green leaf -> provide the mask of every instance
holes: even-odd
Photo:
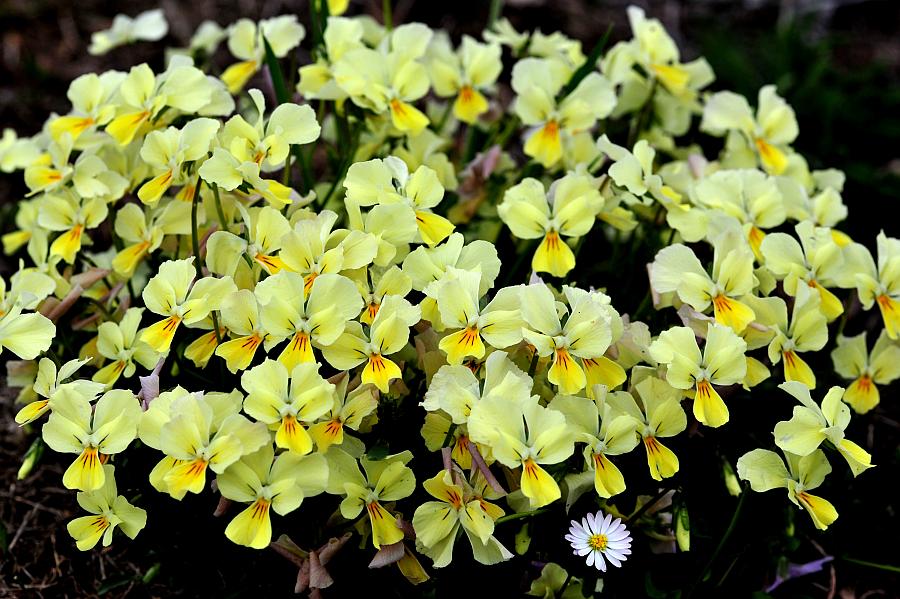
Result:
[[[560,99],[565,97],[571,93],[586,76],[596,68],[596,64],[599,59],[601,54],[607,43],[612,30],[612,25],[610,24],[603,36],[594,47],[584,63],[575,71],[567,84],[564,86],[559,95]]]
[[[290,96],[285,84],[285,80],[281,68],[280,64],[271,47],[268,41],[263,37],[265,52],[265,61],[271,77],[276,97],[278,104],[284,104],[290,100]]]

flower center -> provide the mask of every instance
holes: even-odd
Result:
[[[588,544],[592,549],[600,551],[604,551],[607,547],[608,543],[608,539],[606,535],[600,534],[592,534],[588,539]]]

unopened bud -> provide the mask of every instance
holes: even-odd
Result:
[[[736,497],[740,495],[742,491],[741,485],[731,464],[727,459],[723,459],[722,471],[726,489],[728,490],[729,494]]]
[[[529,524],[525,523],[515,535],[515,550],[518,555],[524,555],[528,550],[530,545],[531,539],[529,528]]]
[[[43,447],[44,447],[42,439],[38,436],[34,441],[29,448],[26,453],[17,474],[18,481],[27,477],[31,472],[34,466],[38,463],[43,452]]]
[[[679,502],[675,509],[675,535],[678,546],[681,551],[687,552],[690,548],[690,525],[688,509],[683,502]]]

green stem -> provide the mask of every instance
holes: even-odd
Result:
[[[648,308],[651,303],[651,295],[648,293],[643,299],[641,303],[635,311],[632,317],[635,320],[639,319],[646,312]]]
[[[746,498],[750,494],[745,487],[741,494],[729,524],[724,534],[700,575],[694,582],[686,596],[687,599],[692,596],[699,585],[707,576],[719,555],[724,548],[733,533],[741,514]]]
[[[276,99],[278,104],[283,104],[289,101],[290,97],[280,65],[268,41],[263,37],[265,53],[265,61],[271,77]]]
[[[195,258],[194,263],[196,271],[196,278],[199,279],[203,277],[199,246],[198,216],[197,214],[200,194],[200,190],[203,180],[198,177],[197,183],[194,188],[192,200],[191,216],[192,238],[192,250]]]
[[[498,19],[502,11],[503,4],[503,0],[491,0],[488,16],[487,25],[486,29],[490,29]]]
[[[317,7],[317,0],[310,0],[309,4],[311,28],[312,39],[314,51],[318,48],[321,39],[321,35],[319,29],[319,17]],[[325,5],[327,10],[327,3],[323,2]]]
[[[573,74],[558,96],[559,100],[569,95],[588,74],[596,71],[597,63],[609,39],[612,29],[612,25],[610,24],[603,36],[595,45],[585,61]]]
[[[657,86],[657,80],[654,79],[651,89],[645,102],[634,121],[632,121],[632,126],[629,132],[627,147],[632,148],[637,141],[645,124],[644,122],[652,110],[652,104]]]
[[[511,116],[505,126],[494,139],[489,137],[484,146],[484,150],[488,149],[493,145],[497,145],[504,148],[509,139],[514,133],[518,131],[520,123],[517,117]]]
[[[435,125],[435,131],[440,134],[446,124],[453,109],[454,103],[452,97],[447,99],[447,105],[444,111],[439,120]]]
[[[648,510],[666,495],[671,489],[667,487],[663,489],[655,496],[640,507],[631,515],[624,519],[627,523],[635,522]]]
[[[900,566],[895,566],[886,564],[882,564],[846,557],[841,557],[840,559],[845,562],[867,567],[895,573],[900,573]]]
[[[213,323],[214,327],[214,331],[217,343],[217,347],[222,344],[222,339],[216,311],[212,311],[211,316]]]
[[[286,159],[283,171],[282,184],[287,187],[291,187],[291,174],[292,158],[292,154],[293,153],[289,152]]]
[[[227,220],[225,217],[220,198],[218,187],[216,184],[212,184],[212,186],[217,215],[219,219],[221,226],[221,230],[227,231]]]
[[[351,164],[356,151],[359,139],[360,126],[358,125],[352,128],[354,131],[347,154],[344,158],[341,165],[340,172],[336,174],[335,178],[327,193],[324,197],[321,202],[317,201],[315,206],[318,211],[326,206],[340,183],[344,177]]]
[[[499,518],[496,521],[497,524],[504,522],[509,521],[528,518],[534,516],[550,511],[550,508],[542,508],[528,512],[524,512],[506,515]]]
[[[529,368],[528,377],[533,377],[540,357],[536,349],[535,349]]]
[[[456,428],[458,424],[451,422],[442,444],[442,447],[447,447],[452,439]]]
[[[558,591],[554,595],[555,598],[559,598],[563,597],[566,589],[572,578],[572,574],[569,572],[567,572],[567,575],[562,585]]]
[[[390,33],[392,29],[392,13],[391,0],[382,0],[382,16],[383,24],[387,32]]]

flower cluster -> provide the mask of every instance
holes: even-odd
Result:
[[[29,196],[18,202],[14,227],[3,236],[4,251],[21,259],[17,273],[0,283],[0,346],[22,388],[18,424],[40,424],[44,444],[75,457],[62,479],[89,515],[67,525],[80,550],[111,542],[116,527],[132,539],[153,517],[116,492],[117,458],[139,441],[158,461],[147,475],[151,487],[180,501],[210,491],[240,507],[223,531],[233,543],[263,549],[273,540],[273,513],[286,518],[314,495],[331,496],[335,514],[327,527],[348,527],[391,558],[412,581],[422,580],[421,555],[442,568],[464,552],[454,541],[464,534],[476,562],[493,565],[514,555],[499,539],[505,519],[571,504],[586,493],[606,510],[632,479],[668,480],[680,471],[673,438],[730,426],[729,404],[748,394],[777,394],[792,418],[747,424],[762,434],[771,429],[782,456],[763,446],[737,459],[737,472],[756,492],[782,487],[822,530],[838,517],[832,503],[812,493],[833,469],[822,448],[834,449],[855,476],[872,466],[870,454],[844,434],[852,417],[878,405],[880,388],[900,376],[900,240],[879,235],[876,256],[836,227],[847,214],[839,170],[812,170],[791,144],[799,134],[794,112],[771,85],[760,90],[755,109],[741,95],[707,91],[714,74],[703,59],[685,63],[662,25],[635,7],[628,10],[633,38],[589,57],[566,35],[515,31],[506,19],[454,46],[447,35],[418,23],[384,27],[368,17],[340,17],[348,2],[314,2],[313,60],[292,74],[281,71],[307,34],[295,16],[200,27],[188,47],[171,52],[161,73],[147,66],[80,76],[69,87],[70,112],[50,117],[40,133],[27,139],[5,130],[0,152],[4,172],[22,171]],[[595,277],[596,247],[653,246],[644,306],[629,315],[612,304],[616,280]],[[600,569],[629,555],[631,539],[620,520],[600,514],[572,524],[572,546]],[[165,19],[158,12],[117,22],[94,38],[92,53],[166,35]],[[877,305],[883,320],[867,334],[842,335],[850,313]],[[682,139],[698,131],[724,140],[710,157]],[[835,374],[814,370],[808,359],[830,343]],[[220,72],[211,58],[222,41],[236,61]],[[630,452],[646,454],[647,472],[619,468]],[[384,436],[399,411],[419,429]],[[849,382],[823,394],[816,380],[835,376]],[[252,86],[263,69],[270,75],[270,94]]]

